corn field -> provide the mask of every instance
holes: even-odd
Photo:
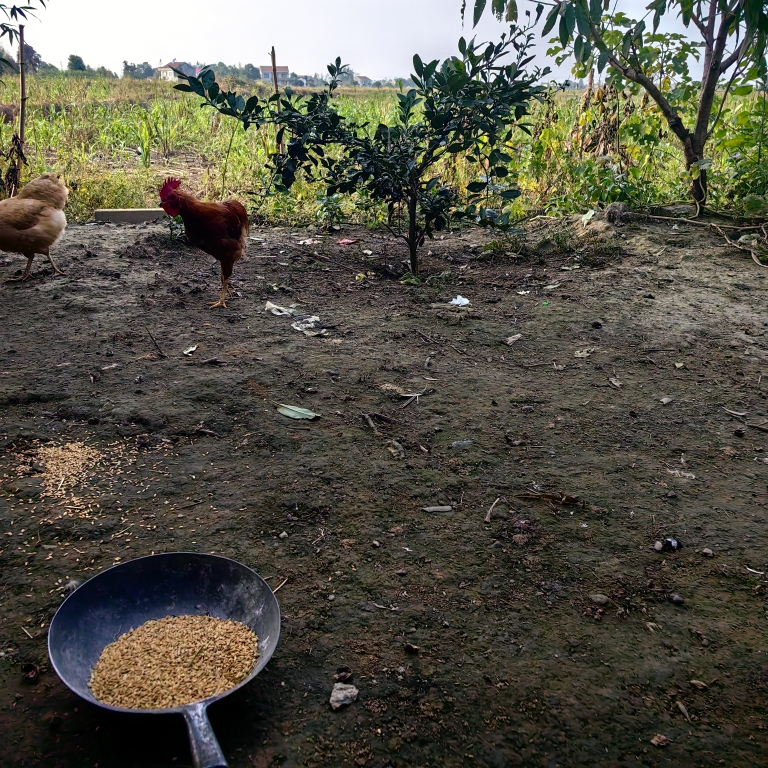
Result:
[[[273,127],[244,132],[239,124],[209,109],[201,109],[195,96],[179,93],[166,81],[59,76],[29,77],[26,179],[47,171],[61,172],[71,190],[67,213],[71,221],[88,221],[96,208],[157,207],[157,188],[168,175],[180,176],[204,200],[237,195],[261,221],[276,224],[300,224],[336,219],[375,225],[385,213],[376,205],[360,197],[327,199],[322,184],[298,182],[288,194],[275,194],[271,189],[268,156],[276,150]],[[636,208],[687,200],[688,181],[677,140],[669,135],[663,118],[647,99],[608,87],[581,92],[551,92],[544,101],[535,104],[527,122],[528,132],[519,129],[513,141],[514,159],[510,169],[523,193],[512,206],[519,219],[533,211],[579,213],[620,200]],[[768,189],[766,94],[758,91],[731,99],[709,146],[712,207],[746,213],[765,212]],[[394,90],[346,89],[339,94],[339,109],[353,120],[374,126],[391,120],[396,103]],[[478,169],[458,155],[440,171],[460,190],[473,180]],[[0,102],[12,108],[19,101],[18,84],[8,75],[0,85]],[[0,124],[0,149],[8,149],[16,126],[13,120]],[[263,84],[240,84],[240,92],[267,92]]]

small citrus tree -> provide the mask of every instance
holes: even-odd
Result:
[[[348,120],[335,109],[333,94],[348,72],[339,59],[328,67],[330,82],[322,92],[307,96],[294,94],[290,88],[266,102],[221,91],[209,69],[196,78],[188,77],[177,88],[202,95],[210,106],[241,121],[245,127],[270,121],[279,126],[278,145],[287,140],[285,152],[272,155],[277,189],[288,190],[301,172],[327,183],[327,195],[363,191],[371,198],[389,206],[388,226],[408,245],[411,274],[419,274],[418,250],[427,238],[446,227],[452,218],[508,229],[511,215],[503,206],[521,193],[508,182],[514,127],[527,130],[523,121],[532,99],[544,94],[545,88],[536,83],[545,72],[527,70],[532,35],[528,29],[513,28],[496,44],[459,40],[459,56],[424,63],[418,55],[413,58],[415,88],[397,95],[398,103],[393,123],[373,126]],[[465,195],[444,181],[445,159],[462,152],[478,170]]]

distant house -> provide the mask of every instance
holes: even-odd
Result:
[[[178,70],[187,75],[192,76],[197,74],[196,68],[186,62],[181,62],[173,61],[157,69],[157,72],[160,79],[171,81],[177,80],[178,78],[174,70]]]
[[[372,85],[372,81],[369,77],[362,75],[355,75],[355,82],[359,85],[363,87],[369,87]]]
[[[290,74],[290,70],[288,66],[276,66],[277,82],[278,86],[287,85],[289,81]],[[266,81],[273,82],[273,72],[271,64],[260,67],[261,79]]]

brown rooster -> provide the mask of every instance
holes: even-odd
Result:
[[[172,178],[168,178],[160,190],[160,205],[170,217],[181,216],[185,227],[186,236],[189,243],[216,258],[221,263],[221,277],[222,289],[220,299],[210,305],[211,308],[226,307],[225,300],[226,296],[231,294],[229,279],[233,270],[234,263],[242,257],[246,249],[249,226],[246,210],[242,204],[232,199],[219,203],[202,202],[189,193],[180,190],[181,180]]]
[[[47,256],[55,274],[63,275],[51,258],[50,249],[60,238],[67,224],[63,210],[68,197],[68,190],[58,174],[46,173],[25,185],[16,197],[0,201],[0,250],[23,254],[28,260],[23,275],[18,278],[11,278],[8,282],[28,280],[35,253]]]

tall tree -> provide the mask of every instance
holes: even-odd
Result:
[[[77,55],[70,55],[68,58],[68,63],[67,70],[73,72],[86,72],[87,68],[82,57]]]
[[[736,89],[748,87],[750,82],[766,75],[766,45],[768,41],[768,2],[764,0],[651,0],[645,18],[635,20],[622,13],[611,13],[609,0],[554,0],[541,33],[546,36],[557,27],[556,45],[549,53],[573,56],[582,71],[594,64],[601,73],[607,66],[614,78],[639,85],[655,101],[673,133],[681,143],[687,169],[692,178],[691,193],[697,204],[705,204],[707,196],[707,169],[710,163],[705,154],[706,145],[720,118],[729,95]],[[692,123],[686,124],[681,114],[681,96],[687,99],[694,84],[687,69],[690,55],[702,60],[702,77],[697,86],[697,110]],[[692,41],[680,35],[659,35],[658,29],[661,18],[677,13],[691,32]],[[517,17],[517,0],[492,0],[492,12],[498,16]],[[474,0],[473,19],[476,25],[486,8],[487,0]],[[688,89],[673,88],[675,75],[682,80]]]

